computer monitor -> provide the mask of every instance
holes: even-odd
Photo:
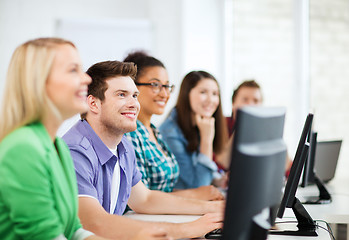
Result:
[[[341,138],[337,140],[317,141],[316,147],[315,160],[314,168],[318,177],[324,182],[326,183],[333,179],[335,175],[337,164],[339,158],[342,142]]]
[[[303,171],[301,187],[306,187],[304,186],[310,185],[315,183],[315,174],[314,169],[315,155],[317,143],[317,132],[311,132],[310,138],[309,153],[307,159],[306,159]]]
[[[288,235],[307,236],[317,236],[315,223],[300,201],[295,196],[296,192],[299,182],[302,170],[309,151],[309,144],[311,128],[313,118],[313,114],[309,113],[306,119],[294,159],[287,182],[285,187],[284,194],[276,217],[282,218],[286,207],[292,209],[297,219],[298,223],[297,228],[298,226],[298,231],[270,231],[270,234]]]
[[[326,204],[331,202],[332,201],[330,193],[327,190],[325,186],[321,180],[317,175],[314,166],[315,166],[315,162],[317,143],[317,132],[313,132],[311,133],[310,142],[310,148],[308,157],[305,164],[302,179],[301,187],[305,187],[311,184],[315,183],[319,190],[319,196],[309,197],[307,197],[306,201],[302,203],[305,204]]]
[[[224,225],[221,239],[226,240],[234,239],[238,240],[242,240],[252,239],[257,240],[266,238],[269,228],[276,218],[276,214],[270,214],[270,209],[277,209],[282,195],[283,179],[286,156],[286,145],[283,139],[283,134],[285,114],[285,109],[276,107],[245,107],[237,111],[236,128],[232,148],[228,190],[226,203]]]

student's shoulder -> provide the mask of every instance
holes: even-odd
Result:
[[[176,127],[177,124],[178,126],[177,120],[178,116],[176,108],[173,108],[168,115],[160,125],[159,129],[163,129],[167,127]]]
[[[9,134],[1,141],[0,146],[0,175],[2,179],[0,181],[0,185],[8,183],[14,179],[17,181],[23,176],[19,174],[20,169],[25,169],[25,174],[32,174],[32,169],[39,173],[38,169],[42,170],[46,167],[45,161],[47,164],[46,158],[48,150],[48,143],[44,143],[50,141],[49,137],[42,139],[39,132],[38,134],[38,129],[36,129],[31,126],[24,126],[15,130]]]
[[[127,134],[124,134],[124,135],[121,140],[121,142],[126,150],[133,150],[134,148],[132,141],[133,140],[129,138],[131,137]]]
[[[177,119],[175,119],[171,117],[167,117],[161,125],[160,124],[159,130],[162,135],[178,135],[180,133],[180,129],[178,124],[176,120]]]
[[[92,139],[81,131],[75,127],[70,128],[67,132],[62,138],[65,143],[68,147],[72,156],[74,163],[79,162],[79,164],[87,163],[89,162],[93,164],[91,165],[95,165],[98,164],[98,156],[96,151],[93,145]]]
[[[87,137],[82,126],[79,122],[72,127],[64,134],[62,138],[68,146],[81,146],[85,148],[86,150],[91,144]]]
[[[30,147],[35,146],[42,146],[41,142],[44,142],[49,139],[49,137],[44,127],[40,124],[34,123],[35,124],[30,124],[26,126],[23,126],[15,130],[9,134],[1,141],[1,145],[0,146],[3,148],[15,146],[27,146],[29,145]]]
[[[49,144],[51,140],[48,134],[43,126],[37,123],[24,126],[20,127],[9,134],[1,141],[0,146],[0,160],[4,161],[4,159],[10,159],[17,158],[16,162],[23,160],[25,156],[29,156],[33,157],[38,156],[45,156],[48,151]]]

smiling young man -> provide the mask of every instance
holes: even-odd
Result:
[[[231,116],[226,118],[226,119],[228,126],[229,135],[232,135],[234,129],[236,118],[236,114],[238,109],[243,107],[246,106],[250,106],[261,105],[263,101],[263,98],[261,89],[259,84],[254,80],[247,80],[243,82],[234,90],[232,97],[232,114]]]
[[[137,98],[139,93],[134,81],[137,70],[134,64],[115,61],[99,62],[88,69],[87,73],[92,77],[92,82],[89,86],[87,101],[89,108],[87,113],[67,132],[63,138],[69,146],[73,158],[78,182],[79,198],[79,216],[84,227],[89,230],[109,238],[118,239],[128,239],[141,230],[153,226],[159,226],[174,238],[197,237],[221,226],[224,201],[205,201],[182,198],[158,191],[150,190],[142,183],[140,173],[136,167],[136,160],[134,150],[131,144],[123,135],[136,129],[136,121],[140,108]],[[193,222],[176,224],[172,223],[162,223],[144,222],[120,216],[125,210],[127,204],[135,211],[139,213],[158,214],[207,214]]]

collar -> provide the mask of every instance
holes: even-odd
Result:
[[[104,143],[92,128],[86,120],[81,120],[81,123],[84,129],[84,136],[88,139],[94,150],[98,158],[99,162],[103,165],[109,161],[113,156],[115,156]],[[121,141],[120,142],[117,146],[118,152],[119,157],[127,152],[123,142],[124,142],[124,140],[125,136],[123,136]]]
[[[144,137],[149,138],[149,132],[147,128],[145,126],[141,121],[137,120],[137,131],[139,131]],[[156,138],[158,138],[159,132],[159,131],[154,124],[150,123],[150,126]]]
[[[42,122],[38,121],[36,122],[34,122],[27,125],[32,127],[32,128],[39,137],[44,147],[48,150],[52,150],[53,144],[60,138],[55,137],[54,142],[52,141],[51,137],[48,132],[46,128],[43,124]]]

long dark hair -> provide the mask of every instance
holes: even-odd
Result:
[[[207,72],[203,71],[192,71],[187,74],[184,78],[181,84],[180,90],[177,101],[176,106],[178,117],[178,123],[182,131],[188,142],[188,146],[187,148],[191,153],[197,150],[199,146],[199,132],[197,128],[192,126],[191,118],[192,110],[190,106],[189,93],[202,79],[207,78],[214,80],[219,87],[219,85],[217,81],[214,76]],[[215,135],[213,143],[213,152],[217,154],[221,152],[224,148],[224,144],[228,138],[227,128],[224,116],[222,111],[221,98],[219,98],[219,104],[216,110],[213,115],[215,119]]]

